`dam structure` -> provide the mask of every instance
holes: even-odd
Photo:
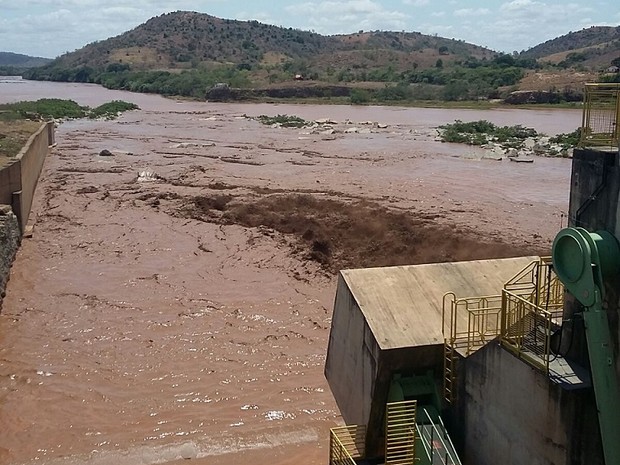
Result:
[[[616,465],[620,463],[620,343],[620,157],[619,152],[620,86],[594,84],[586,86],[581,139],[572,160],[568,227],[557,232],[550,255],[340,271],[324,373],[347,425],[332,429],[330,440],[330,463],[493,465],[500,463],[515,465]]]

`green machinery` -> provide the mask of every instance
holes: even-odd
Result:
[[[552,253],[554,270],[567,289],[584,307],[583,316],[593,383],[605,460],[606,465],[620,465],[620,392],[614,357],[612,340],[607,314],[603,307],[605,295],[605,283],[620,275],[620,247],[615,237],[605,230],[591,233],[584,229],[576,227],[561,230],[554,240]]]

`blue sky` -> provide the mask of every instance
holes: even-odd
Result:
[[[153,17],[170,11],[183,10],[197,11],[224,18],[244,20],[254,19],[265,23],[314,31],[324,34],[352,33],[361,30],[375,30],[414,31],[462,40],[505,52],[520,51],[561,35],[595,25],[616,26],[620,24],[620,8],[615,0],[594,0],[587,2],[548,0],[482,0],[470,1],[448,0],[318,0],[257,0],[253,1],[221,0],[167,2],[162,0],[0,0],[0,50],[53,58],[65,52],[76,50],[93,41],[106,39],[131,29]]]

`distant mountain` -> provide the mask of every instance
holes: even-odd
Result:
[[[620,57],[620,26],[613,27],[601,26],[595,26],[576,32],[572,32],[557,38],[547,41],[521,53],[522,58],[535,58],[540,62],[547,62],[555,64],[561,64],[567,67],[574,67],[578,65],[592,69],[603,69],[609,66],[614,59]]]
[[[26,55],[9,52],[0,52],[0,66],[12,67],[25,69],[35,67],[42,66],[52,61],[51,59],[39,57],[34,57]]]
[[[492,58],[498,55],[491,50],[461,41],[411,32],[360,32],[346,35],[325,36],[312,32],[263,24],[256,21],[242,21],[223,19],[200,13],[179,11],[155,17],[134,29],[116,37],[90,44],[81,49],[64,55],[55,60],[54,66],[66,68],[85,67],[101,69],[111,64],[118,63],[129,65],[132,70],[154,70],[186,69],[216,63],[237,65],[242,68],[267,67],[293,61],[302,70],[330,71],[350,67],[369,69],[391,66],[396,70],[433,67],[439,58],[446,63],[457,60]]]

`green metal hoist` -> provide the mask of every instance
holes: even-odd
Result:
[[[604,455],[606,465],[620,465],[620,390],[614,357],[612,339],[607,314],[603,307],[605,292],[605,280],[609,281],[620,274],[620,247],[615,237],[605,230],[591,233],[581,227],[561,229],[554,241],[552,254],[554,270],[566,288],[584,307],[583,315],[593,384],[597,408]]]

